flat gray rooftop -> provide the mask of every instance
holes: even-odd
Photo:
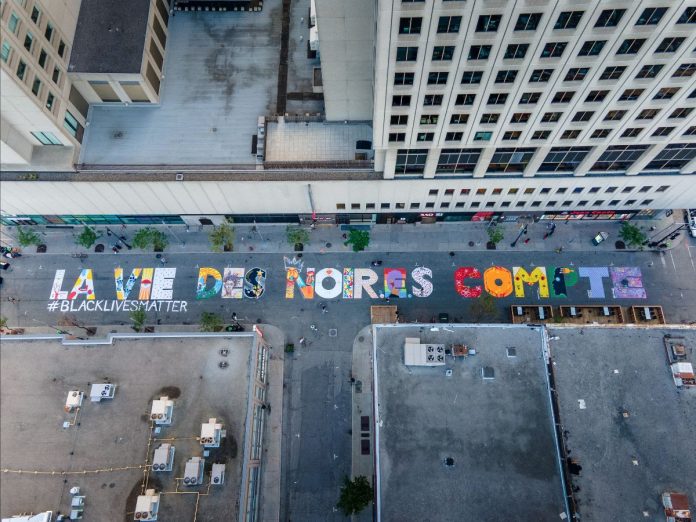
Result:
[[[552,329],[551,334],[560,338],[551,342],[560,408],[560,417],[570,455],[582,468],[579,475],[571,475],[573,485],[579,489],[575,494],[582,520],[591,521],[620,520],[665,520],[659,497],[663,492],[671,490],[688,494],[693,509],[696,502],[696,390],[679,391],[675,386],[668,369],[663,341],[664,333],[684,337],[693,357],[696,352],[696,329],[684,330],[630,328],[614,329],[585,327],[578,329]],[[644,519],[643,511],[648,511],[648,517]]]
[[[197,338],[116,340],[112,346],[62,346],[59,341],[3,341],[0,353],[0,468],[33,471],[76,471],[126,467],[130,469],[85,474],[47,475],[0,473],[1,513],[3,517],[25,512],[55,511],[68,512],[70,487],[79,486],[86,497],[85,520],[105,521],[132,520],[136,496],[140,493],[148,447],[150,428],[149,414],[152,400],[166,394],[175,401],[172,425],[152,437],[175,439],[174,471],[165,473],[150,473],[148,485],[168,493],[175,489],[174,477],[182,477],[186,459],[202,455],[202,446],[193,438],[200,435],[201,423],[214,416],[223,423],[228,435],[219,449],[212,450],[206,461],[206,482],[213,462],[226,462],[226,484],[210,488],[210,495],[199,497],[198,520],[236,520],[243,458],[243,439],[247,408],[248,364],[252,346],[252,338]],[[193,520],[197,495],[165,494],[160,497],[160,520]],[[64,429],[61,424],[75,415],[63,412],[69,390],[84,390],[86,396],[74,426]],[[107,382],[117,384],[115,399],[98,403],[89,402],[90,383]],[[230,348],[227,369],[219,369],[219,349]],[[180,489],[205,492],[205,487]],[[152,447],[157,448],[162,442],[154,439]]]
[[[84,73],[140,73],[149,13],[150,2],[141,0],[121,0],[114,2],[99,0],[81,0],[73,47],[70,55],[69,72]]]
[[[417,327],[378,328],[376,357],[379,416],[379,469],[381,484],[381,520],[557,520],[564,509],[561,481],[557,462],[550,403],[547,390],[540,332],[526,327],[454,327],[455,333],[425,329],[421,333]],[[446,367],[454,370],[451,377],[445,377],[445,367],[406,367],[403,363],[403,346],[405,337],[420,337],[424,343],[464,343],[477,350],[477,355],[454,362],[449,357]],[[493,367],[495,378],[486,382],[482,379],[482,367]],[[508,357],[506,349],[509,345],[516,347],[516,357]],[[452,467],[445,466],[444,461],[449,457],[455,460]]]
[[[282,121],[278,123],[269,121],[267,134],[266,161],[350,161],[355,160],[356,144],[358,140],[372,141],[372,126],[367,124],[351,124],[324,122],[288,122]]]
[[[163,165],[255,164],[255,157],[251,155],[252,135],[256,133],[258,116],[275,114],[282,13],[281,0],[266,0],[262,12],[181,12],[170,18],[160,106],[115,107],[102,105],[92,107],[79,163],[115,165]]]

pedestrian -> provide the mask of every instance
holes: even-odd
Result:
[[[303,337],[302,336],[299,340],[299,344],[302,345],[306,344],[305,343],[305,338]]]
[[[311,230],[315,230],[316,226],[315,223],[311,223],[310,228]]]
[[[390,299],[389,296],[386,296],[385,300],[388,305],[390,303]]]
[[[115,246],[113,246],[112,249],[113,253],[119,253],[119,249]]]
[[[322,313],[326,313],[328,312],[327,308],[325,304],[323,304],[321,305]]]
[[[232,315],[232,319],[233,321],[237,321],[237,314],[233,312]]]
[[[526,238],[524,242],[526,245],[530,240],[530,238]]]

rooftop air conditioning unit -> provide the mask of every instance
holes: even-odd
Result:
[[[202,484],[205,459],[198,457],[193,457],[187,461],[185,466],[183,482],[185,486],[194,486]]]
[[[84,396],[84,393],[78,390],[72,390],[68,392],[68,394],[64,408],[65,412],[70,413],[81,407]]]
[[[225,464],[213,464],[212,468],[211,477],[211,483],[214,485],[220,485],[224,484],[225,472]]]
[[[156,472],[172,471],[174,455],[175,453],[175,447],[168,443],[162,443],[155,451],[153,457],[152,470]]]
[[[140,495],[137,497],[134,515],[134,520],[148,522],[157,520],[159,506],[160,496],[156,493],[154,489],[147,489],[144,495]]]
[[[217,422],[217,418],[210,418],[207,423],[203,423],[201,428],[200,443],[206,448],[216,448],[220,446],[221,439],[225,437],[226,433],[222,428],[222,424]]]
[[[96,384],[92,384],[90,392],[90,402],[99,402],[104,399],[111,399],[115,396],[116,385],[108,383],[100,383]]]
[[[159,400],[153,400],[150,417],[151,421],[158,425],[170,425],[172,421],[173,408],[174,402],[166,396],[162,396]]]

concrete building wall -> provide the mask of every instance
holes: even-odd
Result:
[[[535,178],[497,179],[432,179],[428,180],[318,181],[310,183],[314,210],[319,213],[486,212],[534,212],[573,210],[629,210],[683,208],[693,206],[693,176],[665,175],[661,176],[613,176],[546,179],[541,185]],[[9,215],[113,214],[122,215],[152,214],[193,215],[312,213],[307,182],[269,181],[175,181],[131,182],[3,181],[0,197],[0,210]]]
[[[372,118],[373,106],[373,76],[375,33],[375,0],[316,0],[316,17],[319,39],[326,118],[330,121],[367,121]]]

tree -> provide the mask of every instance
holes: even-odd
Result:
[[[146,318],[146,313],[143,307],[139,307],[139,308],[132,310],[129,315],[131,320],[133,323],[133,328],[136,332],[140,332],[143,329]]]
[[[288,243],[292,245],[299,243],[304,244],[309,243],[310,239],[309,233],[305,229],[298,227],[288,226],[286,229],[286,234]]]
[[[470,312],[473,320],[478,322],[483,319],[494,319],[498,314],[494,298],[489,293],[484,293],[480,298],[473,302],[470,308]]]
[[[151,246],[158,251],[162,251],[168,246],[169,241],[166,235],[160,231],[150,227],[146,227],[139,230],[134,236],[132,242],[134,247],[141,249],[146,249]]]
[[[490,242],[494,244],[498,243],[504,239],[504,235],[502,230],[501,230],[496,226],[489,226],[487,230]]]
[[[235,228],[226,222],[218,226],[214,227],[209,234],[209,238],[211,242],[211,247],[214,252],[229,251],[233,250],[235,235]]]
[[[95,242],[100,235],[98,234],[92,229],[86,226],[85,226],[83,230],[76,238],[76,244],[84,247],[85,248],[90,248]]]
[[[41,239],[38,233],[33,230],[17,226],[17,237],[19,244],[23,247],[27,247],[31,245],[41,245]]]
[[[162,232],[158,230],[153,229],[152,236],[152,241],[154,250],[159,251],[163,251],[169,245],[169,241],[166,235]]]
[[[640,228],[627,222],[623,222],[619,234],[622,240],[629,246],[642,247],[648,240],[646,235],[642,232]]]
[[[339,501],[336,506],[342,510],[345,516],[349,516],[358,513],[368,505],[374,498],[374,492],[372,487],[365,476],[357,476],[352,481],[346,476],[342,487]]]
[[[345,246],[351,244],[354,252],[359,252],[364,250],[369,244],[370,236],[368,231],[358,230],[352,229],[349,233],[348,239],[344,243]]]
[[[216,314],[209,312],[202,312],[200,320],[199,328],[201,332],[216,332],[221,330],[223,326],[222,320],[220,316]]]
[[[8,323],[8,319],[4,316],[0,316],[0,332],[4,331],[7,327]]]

